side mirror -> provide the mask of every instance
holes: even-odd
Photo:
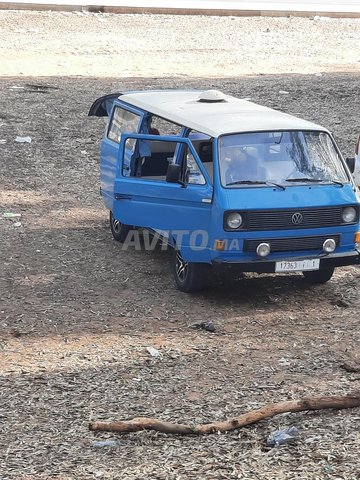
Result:
[[[349,157],[351,158],[346,158],[346,163],[351,173],[354,173],[355,167],[355,158],[353,157]]]
[[[177,164],[169,164],[167,170],[166,178],[166,182],[173,183],[184,183],[180,181],[181,171],[181,165]]]

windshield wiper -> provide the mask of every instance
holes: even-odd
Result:
[[[234,185],[247,184],[249,185],[254,184],[265,184],[267,183],[263,181],[253,180],[240,180],[232,182],[226,184],[226,186]]]
[[[296,178],[289,178],[285,180],[288,182],[321,182],[324,180],[314,178],[312,177],[300,177]]]
[[[307,182],[318,183],[322,183],[326,182],[327,183],[331,183],[336,184],[342,187],[345,185],[342,182],[334,180],[326,179],[320,179],[304,177],[300,177],[298,178],[289,178],[285,180],[288,182]]]
[[[268,181],[248,180],[238,180],[240,181],[235,181],[227,184],[226,186],[237,185],[242,185],[240,184],[247,185],[257,184],[260,185],[269,185],[278,187],[280,189],[284,190],[286,189],[285,186],[272,182]]]
[[[282,190],[286,190],[286,187],[283,185],[270,181],[265,181],[266,185],[270,185],[275,186]]]
[[[330,180],[331,179],[327,180],[323,180],[323,182],[327,182],[332,183],[338,185],[342,187],[344,186],[344,183],[340,181],[334,180]]]

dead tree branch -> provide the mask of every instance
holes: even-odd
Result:
[[[140,417],[125,421],[113,422],[93,422],[89,424],[89,429],[93,431],[102,431],[124,433],[136,432],[143,430],[153,430],[164,433],[169,434],[190,435],[188,434],[201,435],[229,431],[241,428],[275,416],[284,413],[328,409],[344,409],[358,407],[360,406],[360,392],[342,396],[312,397],[301,399],[303,400],[285,401],[268,405],[256,410],[251,411],[229,420],[194,426],[165,422],[152,418]]]

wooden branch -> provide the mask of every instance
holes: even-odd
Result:
[[[282,413],[297,412],[310,410],[333,409],[342,409],[360,407],[360,391],[346,396],[315,397],[311,397],[300,400],[286,401],[268,405],[259,409],[248,412],[232,419],[221,422],[217,422],[195,426],[165,422],[152,418],[140,417],[125,421],[113,422],[93,422],[89,424],[89,429],[93,431],[103,431],[123,433],[137,432],[143,430],[153,430],[169,434],[190,435],[188,434],[202,435],[219,432],[231,431],[260,421]]]

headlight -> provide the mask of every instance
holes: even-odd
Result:
[[[237,229],[242,225],[243,221],[242,217],[239,213],[235,212],[231,213],[227,216],[226,221],[227,226],[232,229]]]
[[[357,212],[355,208],[353,207],[347,207],[343,209],[342,214],[342,222],[345,223],[351,223],[355,221],[357,214]]]
[[[336,248],[336,244],[335,240],[330,238],[330,239],[325,240],[323,244],[323,250],[327,253],[332,253]]]
[[[269,255],[270,251],[270,245],[267,243],[260,243],[257,248],[256,251],[257,255],[263,257],[265,257]]]

